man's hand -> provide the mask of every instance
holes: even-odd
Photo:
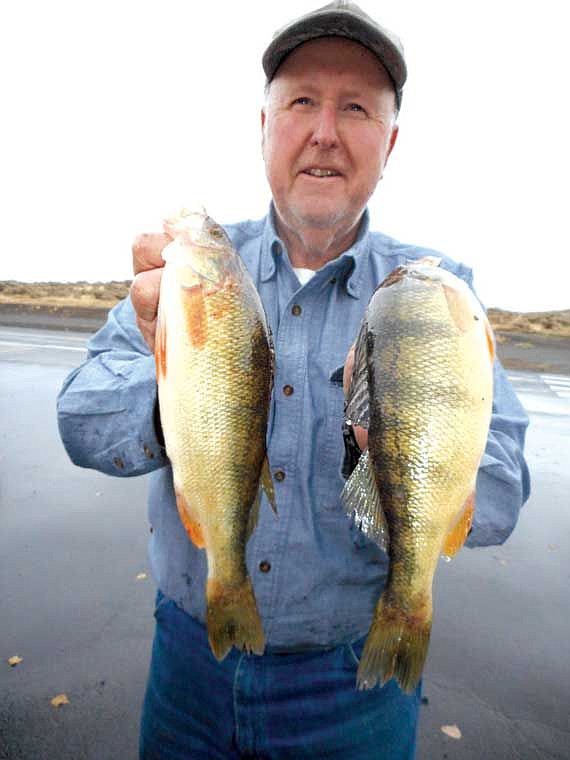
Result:
[[[348,394],[350,384],[354,365],[355,345],[353,344],[350,349],[345,360],[343,378],[343,385],[345,396]],[[362,452],[368,447],[368,431],[364,428],[354,425],[353,430],[356,441]]]
[[[145,340],[152,352],[154,352],[156,327],[161,278],[164,265],[161,253],[168,243],[172,241],[171,237],[164,233],[150,233],[139,235],[135,240],[132,247],[134,279],[130,289],[131,298],[136,314],[137,324]]]

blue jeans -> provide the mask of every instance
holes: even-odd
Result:
[[[179,760],[256,758],[262,760],[289,758],[336,758],[340,760],[409,760],[414,757],[421,685],[411,697],[404,694],[393,679],[381,688],[358,692],[355,686],[356,671],[364,640],[322,651],[285,654],[267,653],[262,656],[248,655],[234,650],[219,664],[210,651],[205,628],[159,592],[157,599],[155,637],[141,724],[140,760]]]

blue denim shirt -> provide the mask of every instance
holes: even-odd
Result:
[[[263,496],[258,526],[247,546],[247,560],[269,647],[275,651],[319,648],[357,639],[367,632],[374,608],[385,583],[389,558],[358,531],[346,516],[339,497],[344,483],[341,475],[343,402],[343,385],[330,379],[344,362],[374,288],[397,265],[435,252],[398,242],[382,234],[370,232],[366,211],[354,246],[322,268],[301,288],[269,213],[267,218],[225,227],[247,267],[263,301],[275,343],[276,369],[268,435],[268,456],[275,479],[278,519]],[[191,544],[178,517],[173,490],[171,469],[155,433],[152,416],[157,396],[154,361],[136,325],[132,303],[127,299],[111,310],[106,325],[89,341],[87,361],[67,377],[58,400],[60,434],[73,462],[121,477],[152,472],[149,497],[150,561],[155,580],[164,593],[197,619],[205,620],[206,554]],[[522,454],[528,418],[496,361],[493,415],[487,446],[478,475],[474,524],[467,546],[501,544],[513,530],[520,508],[529,495],[529,474]],[[469,269],[444,257],[443,265],[472,285],[472,275]],[[290,396],[282,392],[286,384],[294,389]]]

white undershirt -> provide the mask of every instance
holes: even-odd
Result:
[[[304,285],[315,275],[316,271],[311,269],[304,268],[298,267],[293,267],[294,270],[301,285]]]

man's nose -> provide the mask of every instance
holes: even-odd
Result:
[[[318,110],[315,116],[315,121],[312,139],[312,143],[323,148],[331,148],[336,146],[339,140],[338,131],[338,113],[336,107],[332,104],[323,104]]]

